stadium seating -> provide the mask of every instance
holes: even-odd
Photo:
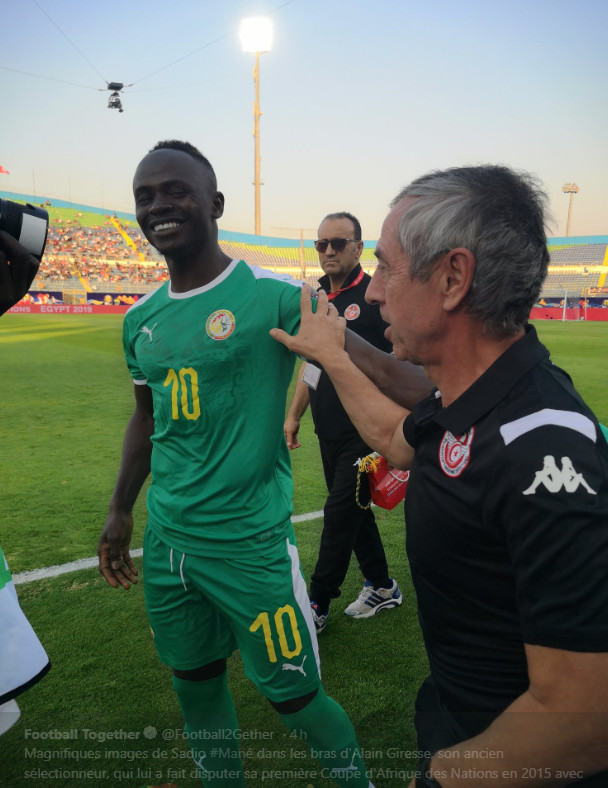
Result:
[[[590,243],[565,246],[550,246],[551,260],[551,265],[567,265],[602,264],[605,256],[607,247],[606,243],[601,244],[597,243]]]
[[[594,295],[608,294],[606,275],[608,271],[608,243],[604,241],[600,243],[567,243],[549,244],[550,257],[549,274],[544,284],[543,291],[544,296],[555,296],[564,294],[585,296]]]
[[[146,241],[133,216],[109,214],[102,210],[64,204],[56,206],[47,201],[41,204],[49,213],[50,223],[46,249],[39,273],[32,286],[33,290],[64,291],[99,292],[104,290],[144,294],[168,278],[164,260]],[[554,298],[566,295],[570,298],[595,296],[608,297],[608,235],[602,237],[549,239],[550,262],[548,275],[541,296]],[[219,240],[222,250],[232,258],[242,258],[255,265],[308,282],[315,288],[322,273],[312,240],[298,241],[259,237],[239,234],[219,231]],[[372,274],[377,262],[373,254],[376,241],[367,241],[361,259],[364,269]],[[23,202],[40,203],[40,198],[24,197]],[[16,196],[1,192],[0,196],[13,200]]]

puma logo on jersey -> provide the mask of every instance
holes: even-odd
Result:
[[[289,663],[282,663],[282,670],[289,670],[301,672],[303,676],[307,675],[304,669],[304,663],[307,657],[305,656],[303,660],[301,665],[293,665]]]
[[[357,751],[355,749],[352,756],[350,766],[341,768],[337,767],[332,767],[330,775],[331,776],[346,778],[348,773],[357,772],[359,771],[357,766],[355,766],[355,760],[357,755]]]
[[[556,461],[552,455],[548,455],[544,457],[543,468],[535,473],[535,477],[532,483],[527,489],[523,491],[524,495],[533,495],[541,484],[550,492],[553,493],[559,492],[563,487],[565,491],[570,493],[574,492],[581,486],[585,488],[589,494],[597,494],[589,485],[584,478],[582,474],[575,471],[570,458],[566,457],[561,458],[562,465],[561,470],[557,465]]]
[[[142,327],[141,332],[149,336],[149,341],[153,342],[152,333],[158,324],[156,323],[151,327],[153,328],[149,328],[146,326]]]
[[[203,761],[206,757],[206,753],[204,752],[199,753],[197,758],[194,750],[192,753],[192,757],[195,764],[198,768],[204,778],[210,773],[204,765],[203,766]]]

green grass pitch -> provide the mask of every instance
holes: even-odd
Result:
[[[117,788],[174,783],[180,788],[199,787],[185,741],[178,739],[182,722],[172,690],[169,670],[158,662],[146,621],[141,584],[127,592],[109,589],[94,568],[18,586],[21,603],[50,655],[54,667],[45,679],[18,699],[23,718],[0,739],[0,785],[12,788]],[[93,556],[118,467],[124,430],[133,402],[132,386],[124,363],[121,344],[121,316],[6,315],[0,323],[3,423],[0,440],[0,540],[13,573]],[[404,526],[401,508],[376,513],[393,573],[404,592],[404,605],[367,621],[352,621],[342,614],[343,607],[355,598],[363,581],[353,562],[340,599],[333,603],[329,626],[320,639],[324,686],[350,714],[376,788],[407,787],[416,760],[406,754],[416,749],[412,720],[415,692],[427,668],[416,617],[416,608],[404,552]],[[327,788],[332,784],[306,754],[302,740],[291,738],[274,712],[244,676],[238,654],[230,661],[230,681],[243,733],[242,748],[251,788],[287,785],[302,788]],[[608,324],[541,322],[536,325],[555,362],[569,371],[580,391],[602,421],[608,424]],[[294,514],[321,510],[325,492],[317,444],[308,413],[302,428],[302,449],[292,453],[295,483]],[[295,524],[304,574],[309,577],[316,557],[321,524],[320,518]],[[143,495],[135,509],[134,547],[140,547],[146,517]]]

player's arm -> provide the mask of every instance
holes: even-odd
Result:
[[[428,395],[433,388],[433,384],[427,377],[421,367],[414,365],[407,361],[402,361],[387,353],[377,348],[347,328],[345,335],[345,348],[355,365],[371,379],[382,392],[392,400],[406,408],[410,409],[419,401]]]
[[[372,448],[384,455],[391,465],[398,468],[408,468],[413,457],[413,450],[405,440],[403,433],[403,423],[409,411],[386,396],[376,386],[353,362],[344,348],[345,319],[339,316],[335,307],[328,303],[327,296],[320,292],[316,312],[312,311],[310,289],[305,286],[302,290],[301,303],[301,321],[299,333],[295,336],[291,336],[281,329],[271,329],[271,336],[294,352],[319,362],[329,376],[347,413],[362,438]]]
[[[300,369],[291,404],[290,404],[284,424],[284,432],[288,448],[291,450],[302,446],[297,437],[299,431],[301,419],[309,404],[309,389],[307,384],[303,381],[303,377],[307,364],[303,362]]]
[[[138,495],[150,471],[152,446],[151,437],[154,431],[154,421],[151,389],[146,385],[135,385],[135,410],[127,426],[124,439],[121,463],[104,528],[98,544],[99,569],[108,583],[115,589],[120,585],[127,590],[132,583],[137,583],[137,570],[130,556],[129,549],[133,527],[132,510]]]
[[[608,768],[608,653],[575,652],[525,644],[530,685],[484,732],[453,747],[438,751],[431,759],[428,770],[443,788],[532,788],[536,786],[562,786]],[[475,780],[470,776],[477,773],[479,777]],[[486,757],[489,752],[497,755]]]
[[[27,292],[39,269],[39,260],[35,257],[21,244],[5,231],[0,231],[0,316],[20,300]]]

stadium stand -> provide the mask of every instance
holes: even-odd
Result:
[[[541,294],[546,297],[552,297],[566,293],[586,296],[608,294],[606,275],[608,271],[608,238],[604,237],[549,239],[550,258],[549,273]]]
[[[72,303],[83,302],[105,291],[142,295],[158,286],[168,278],[164,260],[146,241],[132,214],[110,212],[89,206],[77,206],[64,202],[0,191],[0,196],[6,199],[40,205],[48,211],[50,220],[46,251],[32,290],[58,293],[71,292]],[[549,238],[550,263],[549,273],[542,292],[542,299],[585,298],[591,303],[608,308],[608,236]],[[242,258],[255,265],[305,281],[314,287],[322,274],[312,240],[299,240],[249,235],[219,230],[219,242],[224,252],[234,258]],[[361,263],[368,273],[373,273],[376,264],[373,252],[375,241],[366,241]]]

